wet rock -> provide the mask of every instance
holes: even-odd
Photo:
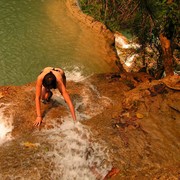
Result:
[[[4,97],[2,92],[0,92],[0,99]]]
[[[137,179],[143,179],[146,173],[148,179],[152,179],[155,177],[165,177],[168,179],[176,178],[180,175],[178,173],[179,153],[179,146],[178,139],[179,135],[178,126],[180,101],[179,100],[179,91],[168,89],[168,94],[163,93],[163,86],[154,86],[160,84],[160,81],[144,82],[140,83],[137,87],[129,91],[126,85],[121,78],[108,84],[107,75],[95,75],[88,80],[97,88],[93,92],[93,88],[89,88],[84,96],[81,90],[86,87],[87,79],[83,82],[77,84],[73,82],[69,85],[72,96],[75,103],[80,103],[82,107],[80,111],[76,109],[80,114],[87,112],[92,114],[98,110],[102,110],[94,116],[89,117],[83,124],[88,126],[96,140],[106,142],[106,148],[112,163],[115,168],[120,169],[120,173],[113,178],[118,179],[132,179],[133,176]],[[49,152],[53,151],[54,147],[47,144],[47,139],[42,137],[38,140],[38,134],[48,129],[49,137],[55,132],[59,140],[64,138],[55,131],[61,124],[61,118],[67,116],[69,112],[63,104],[59,103],[43,105],[41,110],[46,112],[45,117],[46,124],[39,130],[35,129],[32,124],[36,117],[34,98],[35,96],[34,85],[30,85],[32,91],[25,91],[26,87],[10,87],[8,92],[13,92],[2,98],[0,101],[13,104],[6,113],[9,117],[10,110],[13,111],[13,123],[14,129],[12,134],[16,139],[17,143],[4,146],[0,148],[0,156],[2,163],[0,170],[5,176],[11,172],[15,173],[21,171],[18,176],[22,174],[26,176],[34,173],[34,177],[46,178],[51,177],[51,173],[55,166],[50,164],[50,159],[44,161],[44,156]],[[94,149],[86,149],[84,156],[87,160],[91,158]],[[155,97],[151,97],[149,89],[153,89],[157,94]],[[35,141],[41,144],[40,148],[37,148],[32,145]],[[96,168],[92,169],[93,173],[99,173]],[[27,142],[27,147],[19,144]],[[38,171],[33,171],[34,167],[38,167]],[[59,122],[55,123],[58,116]],[[173,116],[176,121],[171,121]],[[101,179],[104,177],[100,174]],[[12,169],[16,166],[16,170]],[[105,103],[106,101],[112,103]]]
[[[116,176],[120,173],[120,170],[117,168],[113,167],[104,178],[103,180],[106,180]]]

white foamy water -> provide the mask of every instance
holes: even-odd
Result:
[[[103,180],[103,178],[111,168],[110,162],[108,162],[109,157],[108,156],[108,150],[103,146],[95,142],[91,136],[91,133],[88,128],[80,123],[81,122],[74,123],[71,118],[66,117],[61,125],[53,129],[43,131],[44,135],[47,136],[47,142],[53,145],[53,150],[49,151],[46,155],[47,160],[53,162],[54,166],[53,170],[51,174],[51,179],[72,180],[94,180],[98,178]]]
[[[53,129],[43,131],[47,137],[48,143],[52,144],[54,149],[48,152],[46,158],[51,161],[52,161],[55,167],[51,175],[51,179],[74,180],[88,180],[103,179],[108,172],[111,168],[108,155],[108,150],[106,147],[105,143],[100,144],[94,141],[91,133],[89,129],[85,126],[79,122],[90,118],[100,113],[108,106],[112,103],[110,99],[106,97],[100,95],[99,91],[90,83],[86,82],[86,84],[80,93],[81,95],[81,102],[75,102],[75,106],[77,118],[78,122],[75,123],[69,113],[69,116],[64,118],[63,124],[59,125],[56,124],[57,119],[51,120],[51,122],[54,122]],[[54,98],[61,104],[65,103],[60,95],[55,94]],[[78,111],[79,107],[84,108],[84,110],[80,112]]]
[[[129,67],[131,66],[133,62],[136,57],[140,57],[139,56],[138,54],[134,54],[132,55],[127,57],[126,62],[125,60],[125,65]]]
[[[68,82],[69,81],[80,82],[81,81],[87,78],[88,77],[83,76],[82,73],[82,72],[79,67],[74,67],[74,68],[71,72],[69,71],[65,71],[66,77]]]
[[[12,119],[11,115],[10,117],[5,116],[4,113],[5,109],[9,106],[7,105],[6,105],[2,103],[0,105],[0,145],[7,141],[12,139],[11,134],[12,129],[13,129],[12,123]]]
[[[133,62],[137,59],[135,58],[138,57],[138,54],[128,55],[128,57],[126,53],[124,53],[123,49],[137,49],[141,47],[140,45],[136,43],[130,42],[127,38],[120,34],[119,36],[119,34],[115,34],[115,44],[118,56],[123,60],[125,64],[128,68],[132,66]]]
[[[97,115],[103,112],[105,108],[112,104],[112,100],[109,98],[101,95],[97,89],[94,85],[87,81],[82,89],[80,93],[81,97],[81,101],[77,102],[76,101],[75,108],[77,113],[76,113],[79,120],[84,120],[92,118],[92,117]],[[79,109],[81,109],[80,113],[79,110]],[[82,110],[83,108],[83,112]]]
[[[74,122],[69,111],[69,116],[63,118],[63,122],[61,125],[55,122],[62,121],[62,118],[50,119],[46,118],[46,122],[51,124],[54,128],[46,130],[39,132],[41,135],[52,148],[46,153],[45,157],[46,161],[51,162],[53,166],[51,173],[51,179],[72,180],[90,180],[103,179],[111,168],[112,168],[105,142],[98,143],[94,138],[89,128],[81,124],[81,121],[87,120],[100,113],[102,113],[105,108],[109,106],[112,102],[108,97],[102,96],[98,90],[94,85],[87,81],[86,81],[83,86],[79,93],[81,98],[75,101],[74,103],[78,122]],[[52,98],[65,106],[67,106],[62,97],[56,90]]]
[[[119,47],[120,45],[122,49],[128,49],[132,48],[135,49],[140,48],[140,45],[136,43],[132,43],[130,42],[122,35],[115,34],[115,43],[119,45]]]

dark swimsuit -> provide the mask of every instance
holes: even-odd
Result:
[[[57,70],[54,68],[51,69],[53,70],[61,73],[61,71]]]
[[[61,71],[57,70],[54,68],[51,69],[54,71],[56,71],[61,73]],[[43,71],[43,70],[39,73],[41,74]],[[64,73],[63,72],[63,74],[64,74]]]

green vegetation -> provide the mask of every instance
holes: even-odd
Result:
[[[178,60],[180,45],[179,47],[180,33],[180,28],[179,24],[180,20],[180,1],[178,0],[140,0],[80,0],[80,6],[83,12],[93,17],[97,20],[105,24],[110,30],[115,31],[120,31],[127,29],[134,35],[138,38],[139,42],[142,46],[141,50],[145,55],[145,48],[150,45],[150,46],[157,55],[157,68],[153,75],[157,78],[160,78],[162,73],[159,73],[165,71],[167,76],[173,74],[174,67],[177,63],[179,59]],[[146,63],[142,57],[143,64],[146,66]]]

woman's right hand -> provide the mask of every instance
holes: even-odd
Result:
[[[37,117],[33,125],[36,126],[40,126],[40,125],[42,122],[42,117],[40,116],[38,117]]]

